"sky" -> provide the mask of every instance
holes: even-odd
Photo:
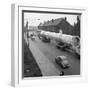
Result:
[[[52,14],[48,13],[50,14],[46,13],[24,13],[24,24],[25,26],[28,19],[29,25],[30,26],[38,26],[39,24],[44,22],[45,21],[46,21],[59,18],[66,17],[67,17],[67,21],[72,25],[74,25],[74,23],[77,23],[77,15],[65,14]]]

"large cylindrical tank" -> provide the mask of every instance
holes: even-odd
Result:
[[[62,42],[67,44],[71,46],[71,49],[75,50],[79,55],[80,53],[80,48],[77,47],[80,47],[80,40],[79,36],[74,36],[60,33],[51,32],[45,31],[41,31],[40,33],[40,37],[41,35],[42,37],[45,36],[51,39],[56,41],[57,42]]]
[[[45,31],[41,31],[40,34],[42,36],[46,36],[50,38],[51,39],[53,39],[57,41],[61,41],[65,43],[73,45],[77,45],[80,41],[79,42],[79,37],[78,36],[74,36],[60,33],[51,32]]]

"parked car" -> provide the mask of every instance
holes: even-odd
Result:
[[[66,57],[67,56],[58,56],[55,58],[55,62],[59,65],[64,69],[71,67],[70,66],[69,62]]]

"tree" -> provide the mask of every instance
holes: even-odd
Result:
[[[77,16],[77,23],[75,24],[74,25],[72,33],[73,35],[77,35],[80,36],[80,16]]]

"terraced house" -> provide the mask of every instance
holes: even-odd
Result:
[[[77,21],[76,25],[75,23],[73,27],[69,22],[68,23],[66,16],[65,18],[61,18],[53,19],[49,21],[49,20],[43,23],[40,23],[38,27],[40,29],[47,31],[59,33],[59,30],[62,30],[64,34],[74,35],[78,35],[79,37],[80,32],[80,28],[78,24],[80,24],[80,20],[78,20],[79,19],[77,16]],[[79,22],[78,23],[78,21],[79,21]],[[76,30],[77,30],[77,31],[76,32]]]
[[[73,28],[73,26],[68,23],[70,22],[68,22],[66,17],[64,18],[53,19],[50,21],[45,22],[42,24],[41,22],[38,27],[40,29],[42,29],[48,31],[54,32],[58,33],[60,29],[63,30],[63,33],[69,34],[69,33]]]

